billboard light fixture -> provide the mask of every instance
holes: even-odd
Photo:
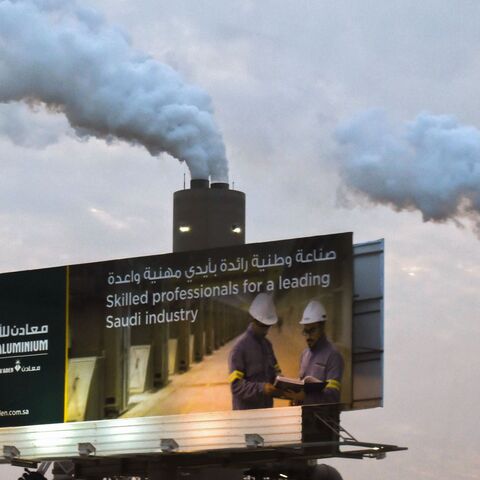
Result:
[[[242,233],[242,228],[241,226],[237,224],[233,224],[232,227],[232,232],[238,234]]]
[[[179,227],[179,231],[182,233],[187,233],[191,231],[191,226],[187,225],[180,225]]]
[[[175,439],[171,438],[166,438],[168,439],[161,439],[160,446],[161,451],[164,453],[169,453],[178,450],[179,446]]]
[[[86,443],[79,443],[78,446],[78,452],[80,456],[84,457],[92,455],[95,455],[96,451],[96,449],[94,445],[88,442],[84,442]]]
[[[8,459],[12,459],[20,456],[20,450],[16,447],[12,445],[4,445],[3,448],[3,454],[4,458]]]
[[[262,436],[258,434],[252,433],[254,434],[245,434],[245,442],[247,447],[252,448],[263,447],[264,445],[264,440]]]

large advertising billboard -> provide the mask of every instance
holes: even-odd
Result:
[[[352,233],[338,234],[181,253],[124,259],[0,275],[0,296],[2,303],[0,350],[0,426],[4,426],[178,414],[338,402],[350,409],[352,402]]]

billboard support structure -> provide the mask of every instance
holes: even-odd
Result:
[[[233,471],[243,471],[248,466],[277,460],[282,468],[292,468],[292,458],[302,461],[331,457],[354,458],[381,458],[388,452],[404,449],[393,445],[359,442],[340,425],[339,404],[280,407],[287,397],[276,398],[274,408],[193,413],[168,411],[168,396],[186,386],[204,397],[212,387],[209,404],[219,400],[221,391],[230,399],[231,392],[225,372],[216,383],[209,375],[227,368],[226,358],[235,345],[231,338],[245,338],[245,324],[253,320],[249,307],[260,294],[272,298],[277,318],[268,335],[288,377],[300,377],[296,364],[311,330],[298,325],[310,304],[322,302],[326,319],[326,333],[345,360],[347,376],[342,379],[342,399],[347,409],[381,406],[383,392],[383,240],[352,246],[352,234],[347,233],[199,251],[129,259],[0,275],[2,301],[15,324],[0,325],[1,351],[0,380],[13,380],[12,385],[25,385],[24,374],[41,379],[52,367],[58,385],[55,405],[67,404],[63,397],[65,372],[58,369],[58,359],[64,359],[67,347],[81,374],[70,376],[69,391],[86,392],[86,396],[72,397],[81,411],[100,411],[87,406],[91,388],[112,362],[119,373],[109,378],[112,383],[125,385],[131,380],[140,388],[124,370],[129,368],[124,352],[136,352],[137,363],[130,363],[130,368],[143,372],[152,371],[151,347],[161,351],[173,339],[155,334],[174,326],[178,336],[181,323],[193,326],[185,346],[188,363],[199,359],[210,350],[224,346],[205,362],[214,366],[207,376],[200,362],[187,374],[174,376],[171,389],[144,393],[143,400],[121,419],[103,420],[105,412],[92,421],[61,424],[61,412],[34,411],[33,406],[44,404],[41,396],[28,404],[0,409],[0,419],[6,427],[0,429],[0,444],[4,449],[4,461],[12,464],[33,466],[44,460],[73,467],[77,476],[105,475],[141,476],[226,465]],[[23,355],[18,361],[10,349],[48,347],[53,344],[50,364],[50,351],[40,353],[47,359],[29,365]],[[168,412],[144,419],[143,406],[166,408]],[[245,377],[247,370],[229,373],[234,380]],[[70,320],[69,339],[65,345],[65,318]],[[9,402],[26,400],[20,395],[10,395]],[[150,338],[137,328],[151,326]],[[46,437],[62,438],[62,443],[44,441]],[[174,408],[185,406],[172,395]],[[187,409],[195,404],[187,394]],[[333,388],[339,389],[340,381],[332,381]],[[123,460],[117,464],[112,460],[115,455]],[[119,355],[107,353],[113,348]],[[110,403],[118,405],[119,398]]]

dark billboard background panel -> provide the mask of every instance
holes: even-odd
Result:
[[[313,299],[320,300],[328,312],[327,333],[346,361],[342,384],[342,401],[350,405],[352,398],[351,372],[352,302],[352,235],[349,233],[190,252],[126,259],[73,266],[70,270],[70,365],[77,373],[70,376],[68,403],[76,413],[69,420],[81,420],[122,416],[144,416],[232,409],[227,361],[231,350],[250,322],[249,305],[261,291],[270,294],[273,298],[279,321],[268,334],[284,376],[299,377],[299,358],[306,345],[299,323],[306,305]],[[276,399],[275,406],[287,406],[289,401]]]
[[[65,363],[66,359],[66,304],[67,276],[65,267],[40,270],[11,273],[0,275],[0,303],[1,307],[0,328],[0,426],[15,426],[64,422]]]

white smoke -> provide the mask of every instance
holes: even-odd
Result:
[[[210,178],[217,181],[228,181],[228,170],[224,144],[214,120],[210,97],[198,87],[187,85],[173,69],[135,50],[124,32],[108,24],[97,11],[79,6],[74,0],[0,0],[0,103],[14,102],[41,103],[50,109],[64,114],[79,137],[93,136],[107,140],[119,139],[144,146],[153,156],[165,152],[188,164],[192,178]]]
[[[44,110],[36,109],[33,110],[26,105],[8,104],[0,104],[0,132],[16,145],[29,148],[41,149],[56,143],[65,135],[71,133],[67,122],[64,117],[58,115],[54,115]]]
[[[451,219],[459,225],[464,218],[472,220],[478,233],[480,233],[480,131],[475,127],[462,125],[452,116],[421,113],[411,122],[401,127],[391,125],[384,111],[376,109],[361,113],[339,127],[336,132],[336,139],[341,145],[341,174],[347,186],[357,192],[365,195],[372,202],[389,205],[396,210],[420,210],[425,221],[443,222]]]

